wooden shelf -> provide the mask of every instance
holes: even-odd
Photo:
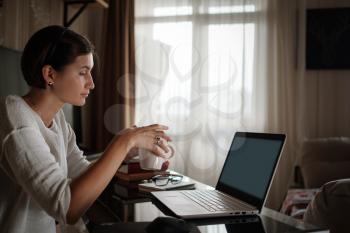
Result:
[[[63,24],[65,27],[69,27],[74,21],[85,9],[85,8],[89,6],[96,7],[108,8],[109,7],[108,2],[107,0],[64,0],[64,13],[63,20],[64,20]],[[79,8],[73,16],[68,20],[68,7]]]
[[[96,4],[97,3],[104,8],[108,8],[109,7],[108,2],[107,2],[104,0],[96,0]]]
[[[80,8],[82,4],[83,4],[87,3],[89,8],[91,7],[94,8],[105,8],[105,9],[109,7],[108,1],[104,0],[64,0],[64,2],[68,4],[71,8]]]

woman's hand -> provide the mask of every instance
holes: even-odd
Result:
[[[169,151],[168,147],[162,143],[162,139],[167,141],[171,141],[171,138],[163,132],[169,128],[167,126],[156,124],[148,126],[142,127],[138,127],[134,126],[123,130],[118,133],[117,137],[127,140],[128,144],[128,154],[126,158],[127,160],[137,155],[137,149],[140,148],[146,149],[159,156],[162,156]]]
[[[134,147],[135,148],[131,148],[129,152],[127,154],[124,160],[124,162],[127,162],[137,156],[138,156],[138,148]]]

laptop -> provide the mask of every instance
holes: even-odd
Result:
[[[215,190],[186,190],[151,192],[153,196],[180,218],[187,219],[205,218],[229,216],[256,215],[260,212],[266,200],[267,194],[272,182],[284,143],[286,136],[282,134],[252,133],[248,132],[236,132],[234,136],[224,164],[218,181]]]

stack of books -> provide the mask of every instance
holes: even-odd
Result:
[[[143,170],[140,166],[139,160],[130,160],[129,162],[125,163],[122,164],[115,175],[117,178],[126,181],[137,181],[146,180],[151,178],[156,175],[164,174],[168,174],[169,172],[164,169],[163,169],[159,171],[147,170]]]
[[[113,182],[113,189],[115,194],[124,199],[129,199],[138,198],[139,196],[138,186],[139,182],[130,182],[123,180],[117,179],[117,180]]]

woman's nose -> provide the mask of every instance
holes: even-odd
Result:
[[[94,84],[93,78],[90,72],[88,75],[88,80],[87,85],[89,89],[94,89],[95,85]]]

